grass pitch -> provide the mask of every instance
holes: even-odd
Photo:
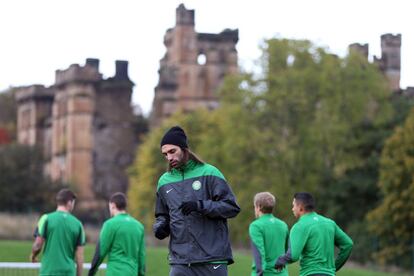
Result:
[[[0,262],[29,262],[29,254],[30,256],[32,242],[28,241],[4,241],[0,241]],[[169,274],[169,267],[167,261],[168,249],[163,247],[161,248],[149,247],[146,251],[146,263],[147,271],[146,275],[151,276],[165,276]],[[234,252],[235,264],[229,266],[229,276],[245,276],[250,275],[252,258],[249,254],[238,252]],[[347,267],[346,266],[336,275],[341,276],[383,276],[402,275],[401,273],[397,274],[387,273],[363,269]],[[91,244],[87,244],[85,248],[85,262],[91,263],[94,252],[95,245]],[[299,275],[299,268],[297,264],[288,265],[289,274],[294,276]],[[0,275],[6,275],[0,271]],[[24,275],[22,274],[10,274],[13,275]],[[10,270],[8,273],[12,273]]]

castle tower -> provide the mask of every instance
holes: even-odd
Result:
[[[392,34],[385,34],[381,36],[381,58],[374,57],[374,61],[378,64],[380,68],[388,79],[392,91],[400,91],[400,81],[401,59],[401,34],[394,35]]]
[[[187,10],[182,3],[176,10],[176,26],[166,32],[164,39],[164,43],[167,49],[165,56],[160,60],[159,79],[158,85],[156,86],[151,117],[151,126],[155,126],[160,124],[162,120],[168,117],[178,110],[189,112],[201,108],[205,108],[212,109],[218,107],[218,99],[216,93],[223,80],[224,76],[228,74],[237,73],[237,52],[235,47],[238,41],[238,30],[231,30],[227,29],[218,34],[202,33],[195,32],[194,10]]]
[[[369,49],[368,44],[352,43],[354,44],[350,44],[348,47],[349,52],[354,52],[358,53],[367,59],[368,59],[369,51]]]
[[[32,86],[22,87],[16,90],[17,112],[17,134],[18,142],[22,144],[33,145],[40,145],[42,148],[45,155],[46,159],[50,158],[50,124],[50,119],[52,111],[52,107],[54,96],[53,89],[44,87],[43,85],[30,85]]]
[[[131,102],[133,83],[129,78],[128,73],[128,62],[118,60],[116,63],[116,72],[114,77],[101,81],[96,93],[95,114],[93,124],[94,146],[93,150],[94,182],[94,192],[96,197],[108,199],[115,192],[127,192],[128,184],[128,178],[126,169],[133,163],[137,141],[135,134],[134,123],[134,117]]]
[[[96,85],[102,78],[98,71],[97,64],[92,62],[82,67],[77,64],[71,65],[67,70],[56,70],[55,93],[55,99],[53,104],[52,119],[52,152],[51,175],[52,179],[66,181],[75,185],[80,198],[79,202],[81,209],[92,207],[86,205],[91,205],[94,199],[93,188],[93,170],[92,166],[93,162],[93,134],[92,130],[93,118],[95,110]]]

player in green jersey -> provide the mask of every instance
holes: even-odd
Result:
[[[145,250],[144,227],[141,223],[126,213],[127,200],[123,193],[114,193],[109,200],[109,207],[111,218],[105,222],[101,231],[89,275],[95,275],[99,266],[108,254],[108,262],[106,276],[141,276],[145,275]]]
[[[252,267],[252,276],[265,276],[276,275],[287,276],[289,271],[285,268],[280,271],[277,271],[274,266],[275,260],[278,256],[282,255],[287,250],[288,232],[288,227],[286,223],[272,215],[272,213],[276,203],[275,197],[269,192],[262,192],[255,195],[254,200],[254,206],[256,219],[249,225],[249,233],[254,261]]]
[[[85,235],[83,227],[80,221],[71,214],[75,204],[76,195],[71,191],[67,189],[63,189],[58,192],[56,197],[57,205],[57,211],[43,215],[40,219],[37,227],[35,231],[35,240],[32,247],[32,252],[30,258],[32,262],[37,262],[36,258],[44,245],[43,255],[41,261],[40,275],[79,276],[82,274],[83,262],[83,247],[85,244]]]
[[[283,268],[286,264],[300,260],[300,276],[323,276],[334,275],[343,266],[350,255],[353,245],[351,238],[332,220],[318,214],[314,211],[315,205],[312,195],[308,193],[295,193],[293,201],[293,206],[292,210],[294,215],[298,220],[292,228],[290,232],[289,243],[289,247],[286,253],[278,258],[275,266],[279,269]],[[339,249],[336,259],[334,250],[336,245]]]

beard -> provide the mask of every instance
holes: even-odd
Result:
[[[176,159],[174,159],[169,162],[169,166],[172,168],[178,169],[182,167],[186,163],[188,158],[185,158],[185,155],[183,151],[180,156]]]

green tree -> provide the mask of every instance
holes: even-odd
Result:
[[[376,256],[382,263],[404,259],[409,263],[412,243],[414,239],[414,109],[412,109],[403,126],[397,127],[393,135],[387,140],[381,156],[379,186],[383,198],[380,205],[367,215],[370,223],[371,229],[378,238],[379,246],[379,250]]]
[[[367,231],[369,223],[365,218],[367,213],[376,207],[381,198],[380,191],[377,184],[378,183],[380,166],[379,167],[380,156],[386,140],[393,132],[396,126],[401,125],[406,117],[412,104],[412,99],[401,95],[394,95],[389,99],[395,114],[382,123],[378,124],[374,124],[365,121],[358,125],[354,126],[351,132],[354,134],[354,138],[350,140],[347,146],[347,151],[359,157],[361,161],[357,165],[346,170],[344,174],[331,180],[323,191],[320,202],[320,206],[328,216],[335,218],[336,222],[347,230],[354,240],[354,248],[352,257],[361,262],[372,261],[372,252],[376,250],[376,239]],[[350,206],[358,206],[358,208],[350,208]]]
[[[345,212],[348,216],[342,222],[354,221],[354,215],[348,211],[354,191],[351,187],[363,187],[365,183],[359,183],[360,178],[352,182],[341,181],[348,173],[366,165],[371,167],[373,162],[365,159],[374,149],[365,148],[368,153],[364,155],[358,151],[363,143],[374,142],[379,145],[385,137],[378,137],[383,128],[393,117],[393,110],[385,80],[376,67],[357,54],[352,54],[343,59],[334,56],[306,41],[273,40],[268,42],[264,57],[264,85],[260,82],[255,86],[264,87],[265,93],[261,92],[256,99],[260,110],[258,123],[261,127],[260,133],[269,133],[267,143],[263,143],[264,153],[274,152],[274,156],[263,157],[268,161],[269,169],[267,175],[274,175],[273,179],[277,181],[273,191],[282,197],[281,206],[283,210],[290,210],[290,202],[286,203],[285,197],[290,201],[293,192],[300,190],[306,190],[315,194],[318,200],[319,209],[335,218]],[[360,190],[370,191],[377,189],[373,180]],[[369,209],[362,205],[362,211],[356,219],[362,219]],[[334,201],[330,200],[332,194],[343,196],[342,200]],[[282,212],[282,216],[290,220],[292,215]],[[366,132],[369,127],[378,131]],[[355,129],[362,130],[355,133]]]
[[[10,144],[0,146],[0,211],[20,212],[39,211],[50,210],[55,207],[55,202],[54,198],[57,191],[64,186],[63,184],[53,182],[48,178],[43,176],[43,168],[44,164],[42,154],[39,148],[26,145]]]

